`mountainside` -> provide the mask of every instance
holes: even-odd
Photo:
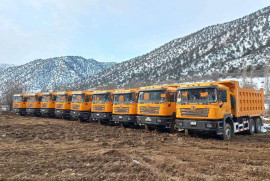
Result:
[[[15,66],[16,65],[11,64],[8,64],[0,63],[0,70],[4,69]]]
[[[45,59],[39,59],[35,60],[23,65],[19,66],[10,67],[5,69],[0,69],[0,87],[9,81],[18,81],[22,83],[26,86],[27,91],[32,91],[46,89],[51,89],[55,86],[76,83],[81,81],[87,79],[93,75],[103,71],[114,65],[116,63],[109,62],[107,63],[99,62],[93,59],[86,59],[82,57],[76,56],[63,56],[65,57],[60,57]]]
[[[248,71],[253,70],[256,72],[262,72],[266,60],[270,60],[270,6],[244,17],[227,23],[210,26],[184,37],[176,39],[146,54],[121,63],[107,70],[88,79],[85,83],[90,88],[108,85],[108,87],[133,87],[151,84],[155,84],[167,82],[180,82],[193,79],[197,77],[209,77],[213,76],[220,77],[240,75],[245,63],[247,65]]]

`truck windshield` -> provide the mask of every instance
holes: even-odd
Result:
[[[135,93],[128,93],[126,94],[116,94],[114,95],[113,104],[130,104],[135,102]]]
[[[143,91],[139,92],[139,97],[138,102],[141,103],[161,103],[166,102],[166,91],[164,90],[160,91]]]
[[[13,98],[13,102],[22,102],[22,96],[14,96]]]
[[[42,98],[42,102],[50,102],[52,97],[51,95],[43,95]]]
[[[28,96],[27,101],[28,102],[36,102],[38,97],[37,95],[33,96]]]
[[[214,88],[199,88],[197,89],[193,89],[179,90],[178,93],[177,103],[213,103],[217,101],[217,90]]]
[[[106,103],[110,102],[110,95],[112,94],[108,93],[104,93],[106,94],[94,94],[93,97],[93,103]]]
[[[67,94],[62,94],[60,95],[61,94],[57,95],[56,103],[57,102],[65,102],[69,99],[68,98]]]
[[[73,94],[72,98],[72,102],[76,103],[80,103],[84,101],[84,99],[85,95],[83,94]]]

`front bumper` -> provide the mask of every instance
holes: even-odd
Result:
[[[121,115],[116,114],[112,115],[112,121],[116,123],[122,123],[133,124],[137,124],[137,116],[135,115]]]
[[[26,112],[26,108],[13,108],[13,112],[19,114],[25,114]]]
[[[39,108],[35,109],[28,109],[30,108],[26,109],[26,113],[30,115],[39,115],[40,113],[40,109]]]
[[[70,110],[60,110],[56,109],[55,112],[55,116],[58,117],[68,117],[70,114]]]
[[[137,116],[137,123],[140,125],[146,125],[144,124],[155,126],[161,127],[170,128],[173,120],[174,119],[170,116],[164,116],[166,117],[158,116]]]
[[[81,118],[85,119],[89,118],[90,114],[90,112],[86,111],[72,111],[71,109],[70,114],[70,116],[75,119]]]
[[[112,113],[104,112],[93,112],[91,113],[91,117],[92,119],[101,120],[110,120],[108,121],[112,120]]]
[[[198,120],[192,119],[188,120],[184,119],[176,119],[176,128],[179,130],[183,129],[196,130],[207,131],[221,133],[223,132],[223,120]]]
[[[53,116],[55,113],[55,109],[41,109],[40,111],[42,115],[51,116]]]

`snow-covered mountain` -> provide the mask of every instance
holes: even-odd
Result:
[[[0,63],[0,70],[3,69],[4,69],[15,66],[14,64],[8,64]]]
[[[16,80],[22,83],[26,86],[27,91],[35,91],[54,88],[54,86],[74,83],[75,84],[92,76],[107,69],[116,63],[110,62],[99,62],[93,59],[86,59],[82,57],[76,56],[63,56],[65,57],[60,57],[45,59],[39,59],[35,60],[23,65],[19,66],[15,66],[3,69],[0,69],[0,87],[4,86],[7,81],[12,81]]]
[[[167,82],[180,82],[205,77],[223,77],[240,74],[245,64],[248,68],[248,72],[252,70],[256,73],[262,72],[266,60],[270,60],[270,6],[244,17],[227,23],[210,26],[184,37],[173,40],[166,44],[146,54],[121,63],[103,72],[92,77],[85,82],[89,87],[104,86],[115,88],[116,87],[133,87],[151,84],[157,84]]]

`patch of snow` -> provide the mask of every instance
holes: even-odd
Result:
[[[267,124],[263,124],[263,126],[261,128],[261,132],[266,133],[264,132],[269,132],[270,130],[270,124],[269,123]]]

